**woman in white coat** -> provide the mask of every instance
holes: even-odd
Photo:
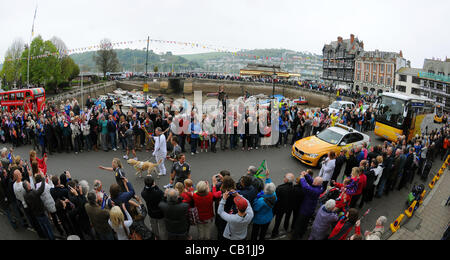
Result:
[[[323,161],[321,169],[319,175],[319,177],[323,178],[323,189],[326,190],[329,182],[331,179],[334,171],[335,165],[336,159],[335,161],[336,155],[334,151],[330,151],[332,152],[329,152],[328,157]]]

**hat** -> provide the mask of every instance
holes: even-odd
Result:
[[[244,198],[240,196],[236,196],[234,199],[234,202],[238,210],[242,212],[246,210],[248,206],[247,200]]]

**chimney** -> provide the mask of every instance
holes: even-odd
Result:
[[[403,54],[401,49],[399,55],[402,59],[403,58]]]
[[[362,40],[360,43],[361,48],[364,49],[364,42]]]
[[[353,44],[355,39],[355,35],[353,34],[350,35],[350,40],[351,44]]]

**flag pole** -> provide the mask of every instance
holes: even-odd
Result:
[[[29,43],[28,49],[28,53],[27,70],[27,87],[28,89],[30,85],[29,78],[30,63],[31,45],[32,39],[34,35],[34,27],[37,11],[37,7],[36,5],[35,12],[33,20],[32,30]]]

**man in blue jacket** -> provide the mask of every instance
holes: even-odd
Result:
[[[313,215],[318,202],[319,197],[323,192],[322,184],[324,180],[320,177],[316,177],[313,181],[311,176],[305,172],[301,172],[300,183],[304,192],[304,198],[299,211],[299,215],[295,224],[294,230],[291,236],[291,240],[295,240],[302,237],[306,231],[307,225]],[[308,184],[312,182],[312,185]]]
[[[238,191],[237,192],[246,199],[248,200],[251,205],[253,205],[253,203],[257,196],[258,192],[252,184],[252,179],[249,175],[245,175],[241,178],[240,182],[237,187],[238,189]]]

